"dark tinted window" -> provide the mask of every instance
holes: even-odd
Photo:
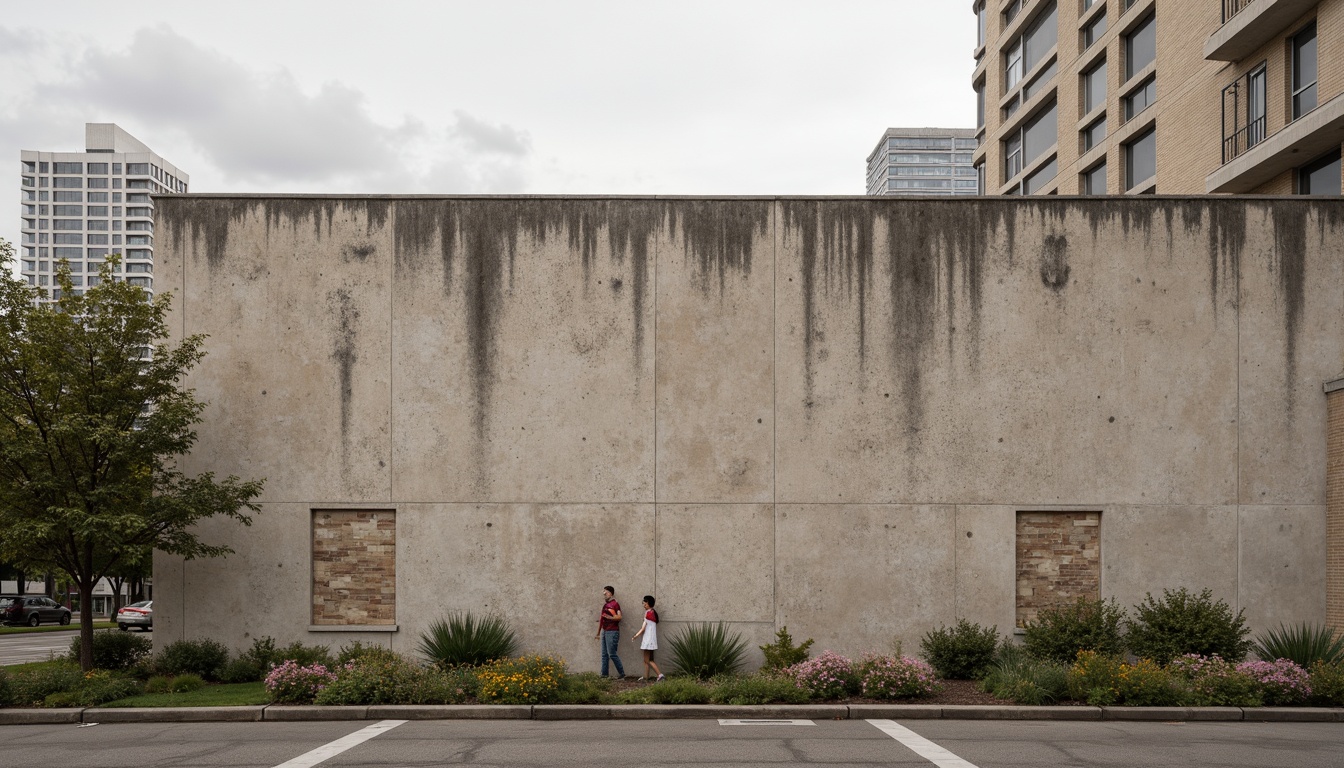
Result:
[[[1298,194],[1309,195],[1341,195],[1341,156],[1340,151],[1336,150],[1332,153],[1313,162],[1299,169],[1298,176]]]

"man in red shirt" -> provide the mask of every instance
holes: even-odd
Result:
[[[608,676],[609,662],[614,663],[617,679],[624,679],[625,676],[621,660],[618,654],[619,640],[619,626],[622,616],[621,607],[614,597],[614,589],[611,585],[603,588],[604,604],[598,619],[598,635],[594,638],[602,641],[601,674],[604,677]]]

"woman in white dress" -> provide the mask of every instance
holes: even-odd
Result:
[[[643,607],[645,611],[644,621],[640,629],[632,637],[632,641],[639,641],[643,637],[640,647],[643,651],[645,667],[645,675],[638,680],[642,681],[649,680],[661,681],[665,678],[654,659],[654,653],[657,649],[657,633],[658,615],[654,607],[656,601],[654,597],[646,594],[643,598]],[[657,677],[653,679],[652,673],[656,673]]]

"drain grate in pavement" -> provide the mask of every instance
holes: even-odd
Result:
[[[810,726],[814,725],[814,721],[807,719],[719,719],[718,721],[721,726],[773,725],[783,725]]]

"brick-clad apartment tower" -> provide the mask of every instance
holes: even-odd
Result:
[[[1344,0],[978,0],[972,3],[979,29],[973,84],[978,104],[979,146],[973,158],[983,194],[1341,194],[1340,152],[1344,126]]]
[[[1327,624],[1344,634],[1344,377],[1326,384],[1328,417],[1327,415],[1327,592],[1326,598]]]

